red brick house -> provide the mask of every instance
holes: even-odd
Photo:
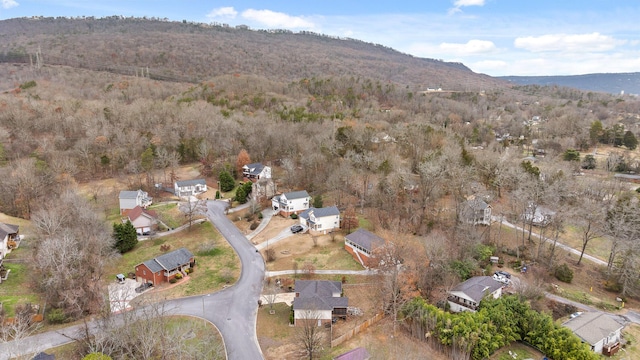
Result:
[[[375,259],[375,251],[385,245],[385,240],[378,236],[366,230],[361,228],[352,233],[345,236],[345,250],[351,254],[355,260],[365,267],[369,267],[378,265]]]
[[[135,270],[136,278],[138,282],[146,282],[151,283],[156,286],[164,282],[168,282],[173,278],[175,278],[176,274],[180,273],[184,276],[186,275],[185,270],[195,266],[195,259],[193,254],[185,248],[180,249],[167,253],[155,258],[136,265]]]

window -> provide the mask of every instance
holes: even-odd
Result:
[[[146,275],[146,270],[143,270],[143,275]]]

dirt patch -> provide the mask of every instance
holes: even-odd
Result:
[[[252,239],[253,244],[259,244],[264,242],[268,239],[270,239],[276,236],[286,229],[290,227],[295,224],[299,224],[299,221],[294,219],[281,217],[276,215],[271,218],[267,227]]]

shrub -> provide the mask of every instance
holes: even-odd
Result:
[[[250,230],[254,230],[259,226],[259,222],[255,222],[255,220],[250,226]]]
[[[294,323],[294,312],[293,305],[291,305],[289,317],[289,323],[293,325]]]
[[[215,194],[215,199],[220,199],[220,192],[218,189]]]
[[[290,215],[290,218],[293,219],[298,219],[298,215],[294,213]]]
[[[262,212],[258,212],[258,219],[263,219],[263,215]]]
[[[46,317],[48,322],[52,324],[59,324],[66,323],[68,320],[66,315],[62,309],[58,308],[53,308],[48,311]]]
[[[276,254],[274,249],[272,248],[270,248],[266,250],[265,255],[266,253],[267,262],[272,262],[276,260]]]
[[[172,277],[169,281],[170,284],[175,284],[177,281],[177,279],[173,278]]]
[[[190,268],[189,268],[185,270],[185,273],[189,274],[192,273],[192,269]]]
[[[554,276],[559,280],[570,284],[573,278],[573,270],[569,268],[569,267],[566,263],[559,266],[555,268]]]
[[[30,88],[38,86],[35,80],[31,80],[24,83],[19,86],[21,90],[22,89],[25,90]]]
[[[175,279],[179,279],[178,280],[183,278],[183,275],[181,273],[177,273],[175,277]]]

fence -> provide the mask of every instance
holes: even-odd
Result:
[[[336,338],[331,340],[331,347],[337,346],[345,341],[349,340],[360,332],[366,329],[370,326],[383,318],[383,314],[376,314],[376,315],[353,329],[350,330],[346,333]]]

